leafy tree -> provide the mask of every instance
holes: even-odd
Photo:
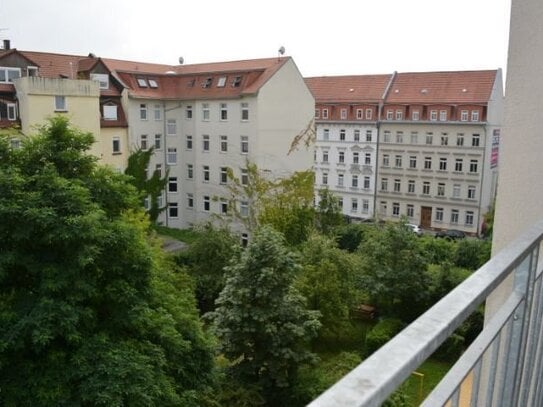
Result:
[[[374,227],[373,225],[366,225],[353,223],[341,226],[335,230],[337,244],[340,249],[349,251],[350,252],[355,252],[360,244],[364,239],[366,232],[370,229]]]
[[[160,172],[154,171],[151,177],[148,176],[147,171],[151,157],[154,151],[154,148],[143,150],[139,148],[130,154],[125,174],[132,176],[132,183],[142,195],[142,199],[150,197],[148,213],[152,222],[156,221],[158,217],[167,207],[159,207],[159,198],[164,190],[168,181],[168,170],[162,179]]]
[[[285,390],[293,383],[299,365],[314,359],[314,355],[307,350],[307,342],[316,335],[319,325],[317,312],[305,310],[304,298],[291,286],[299,267],[292,254],[285,248],[282,236],[268,225],[256,231],[252,241],[236,262],[227,267],[227,277],[225,287],[218,297],[216,310],[209,314],[214,324],[214,330],[220,341],[220,349],[233,363],[232,369],[235,375],[245,383],[258,385],[262,388],[264,397],[270,405],[277,403],[285,397]]]
[[[463,239],[457,242],[454,257],[454,264],[461,267],[474,271],[478,269],[490,259],[491,249],[491,241],[487,240],[471,239]]]
[[[373,304],[378,306],[380,312],[390,316],[398,317],[407,322],[415,317],[423,310],[427,300],[428,294],[429,277],[426,270],[427,264],[424,258],[424,254],[419,246],[417,237],[404,222],[388,224],[383,228],[374,228],[368,232],[367,238],[360,246],[358,252],[362,259],[362,266],[363,274],[361,280],[362,286],[369,294]]]
[[[73,130],[65,118],[55,117],[41,129],[38,136],[25,142],[21,150],[10,150],[5,139],[0,141],[0,404],[9,406],[22,405],[56,406],[71,405],[198,405],[198,391],[211,381],[213,361],[208,340],[202,332],[187,276],[174,268],[148,236],[149,225],[145,216],[139,211],[137,195],[126,176],[96,166],[96,158],[83,154],[93,143],[93,135]]]
[[[337,228],[343,225],[344,220],[338,199],[326,188],[319,190],[319,202],[316,213],[316,226],[319,231],[325,234],[329,234]]]
[[[448,239],[439,239],[428,235],[424,235],[419,238],[420,247],[423,251],[426,261],[431,264],[435,264],[452,263],[454,258],[455,248],[456,242]]]
[[[225,280],[224,273],[225,268],[240,246],[239,241],[228,229],[224,228],[218,229],[210,224],[201,225],[197,230],[197,237],[195,241],[191,243],[187,250],[180,253],[176,260],[181,264],[187,265],[189,273],[194,279],[196,283],[196,296],[201,314],[211,311],[215,308],[215,300],[224,287]]]

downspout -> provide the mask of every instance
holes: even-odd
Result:
[[[166,101],[164,100],[162,101],[163,111],[163,139],[164,163],[165,173],[169,172],[168,171],[167,156],[167,130],[166,107]],[[165,203],[166,207],[165,214],[165,226],[167,227],[169,226],[168,219],[169,219],[168,196],[167,189],[165,192]]]

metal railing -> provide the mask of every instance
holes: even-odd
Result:
[[[422,404],[427,407],[444,406],[543,406],[543,289],[541,268],[538,264],[540,246],[543,240],[543,221],[541,221],[504,249],[415,321],[311,403],[309,407],[338,406],[378,406],[382,404],[487,298],[507,278],[512,288],[509,296],[486,323],[484,329]]]

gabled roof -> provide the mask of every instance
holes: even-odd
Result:
[[[476,104],[487,103],[490,98],[497,74],[497,70],[484,70],[480,71],[464,71],[432,72],[398,73],[394,79],[385,102],[401,104],[407,103],[434,104],[444,103],[449,104]]]
[[[78,66],[79,60],[85,57],[71,55],[40,52],[28,51],[20,51],[21,54],[35,62],[39,68],[39,76],[47,78],[57,78],[62,77],[76,79],[77,77]]]
[[[381,100],[392,75],[386,74],[384,75],[362,75],[340,76],[330,76],[305,78],[306,83],[313,95],[317,103],[375,103]]]
[[[12,49],[8,50],[2,51],[0,53],[0,60],[14,54],[19,55],[28,61],[30,65],[35,66],[39,65],[38,64],[38,63],[30,58],[28,56],[21,52],[16,49]]]

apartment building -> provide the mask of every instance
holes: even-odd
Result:
[[[344,214],[355,219],[376,217],[387,220],[395,220],[403,216],[427,229],[459,229],[471,234],[479,234],[483,215],[490,209],[496,188],[498,168],[498,152],[503,103],[501,70],[484,71],[400,73],[390,75],[352,76],[307,78],[306,81],[316,99],[316,124],[317,140],[314,159],[316,190],[327,187],[337,196]]]
[[[376,176],[378,131],[379,110],[391,75],[368,75],[362,76],[321,77],[306,78],[306,82],[316,100],[315,116],[316,126],[316,142],[314,160],[316,198],[318,202],[318,190],[328,188],[338,199],[344,215],[356,219],[371,218],[374,213],[375,182]]]

